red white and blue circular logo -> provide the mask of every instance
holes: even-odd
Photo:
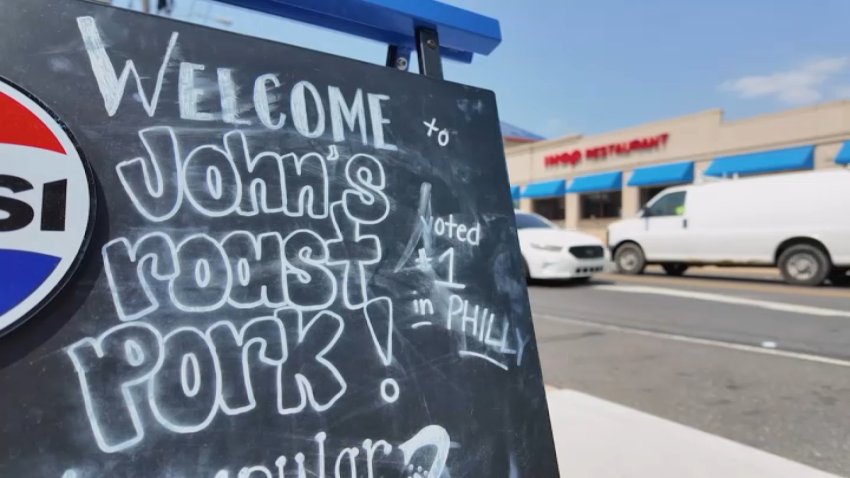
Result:
[[[94,204],[93,185],[88,167],[67,131],[45,107],[16,87],[0,79],[0,336],[27,319],[49,301],[67,282],[77,265],[87,244],[93,219]]]

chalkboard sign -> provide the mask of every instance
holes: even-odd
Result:
[[[5,2],[0,19],[0,340],[0,477],[99,477],[274,478],[295,477],[557,477],[551,432],[517,241],[494,95],[486,91],[275,43],[74,0],[15,0]]]

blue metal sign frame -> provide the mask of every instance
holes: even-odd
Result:
[[[388,59],[389,66],[406,69],[406,62],[392,63],[399,55],[405,57],[414,49],[418,49],[422,58],[420,31],[429,30],[436,32],[441,57],[467,63],[471,62],[475,54],[488,55],[501,43],[501,32],[499,22],[495,19],[433,0],[217,0],[224,3],[291,19],[382,42],[396,49],[389,54],[395,58]]]

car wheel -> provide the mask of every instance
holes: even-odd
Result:
[[[833,268],[829,275],[829,279],[832,284],[836,286],[846,286],[850,285],[850,270],[846,269],[837,268]]]
[[[641,248],[637,244],[629,243],[621,246],[616,250],[614,261],[619,273],[631,275],[641,274],[646,266],[645,258]]]
[[[688,264],[678,263],[669,263],[661,265],[666,274],[670,276],[682,276],[688,268]]]
[[[830,270],[830,262],[826,254],[818,247],[808,244],[799,244],[790,247],[781,253],[779,260],[779,268],[785,282],[795,285],[817,286],[824,282]]]

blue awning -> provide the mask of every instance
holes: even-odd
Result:
[[[527,185],[522,193],[522,197],[531,198],[539,198],[557,196],[564,196],[567,182],[563,179],[532,183]]]
[[[694,162],[688,161],[635,169],[628,183],[629,186],[655,186],[669,184],[692,183],[694,176]]]
[[[841,164],[850,165],[850,141],[845,142],[837,156],[836,155],[835,161],[837,164]]]
[[[583,193],[604,191],[613,190],[618,190],[622,188],[622,171],[612,172],[576,177],[571,183],[567,190],[570,193]]]
[[[511,195],[512,199],[516,200],[520,199],[521,195],[521,187],[518,185],[511,185]]]
[[[730,176],[737,175],[744,176],[772,172],[792,170],[813,169],[814,165],[814,146],[806,146],[739,155],[722,157],[715,159],[704,174],[710,176]]]

